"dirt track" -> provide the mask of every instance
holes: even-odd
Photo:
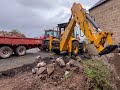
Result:
[[[0,59],[0,72],[3,71],[4,71],[14,68],[19,67],[25,64],[30,64],[34,62],[35,62],[36,55],[37,57],[39,55],[43,58],[49,56],[50,54],[46,52],[42,52],[38,49],[37,48],[35,49],[28,50],[26,55],[25,56],[17,57],[19,56],[14,56],[14,55],[11,57],[7,59]]]

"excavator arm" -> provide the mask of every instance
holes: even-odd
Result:
[[[101,31],[99,27],[95,22],[86,11],[87,10],[83,9],[81,5],[79,4],[74,3],[71,10],[72,12],[72,20],[71,18],[70,22],[64,32],[62,38],[60,42],[60,51],[63,51],[67,49],[67,45],[69,44],[70,39],[72,35],[73,30],[74,32],[74,27],[76,26],[76,22],[78,24],[81,31],[83,32],[90,44],[94,44],[94,45],[96,48],[100,56],[101,55],[107,54],[111,52],[120,46],[118,45],[112,45],[112,33],[110,32],[105,32]],[[105,44],[107,41],[107,46],[105,46]]]

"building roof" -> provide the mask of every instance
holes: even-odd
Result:
[[[99,1],[88,10],[91,10],[107,2],[107,1],[111,1],[109,0],[101,0]]]

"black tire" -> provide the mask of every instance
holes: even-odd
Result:
[[[77,41],[73,41],[72,44],[72,55],[76,55],[74,56],[78,55],[79,51],[79,42]]]
[[[2,46],[4,47],[0,47],[0,57],[4,59],[10,57],[11,56],[13,52],[11,48],[8,46]]]
[[[24,46],[19,46],[16,48],[14,53],[19,56],[22,56],[26,54],[26,47]]]
[[[58,55],[60,54],[60,50],[54,49],[56,50],[53,50],[54,53]]]

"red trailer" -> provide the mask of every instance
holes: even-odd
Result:
[[[0,37],[0,57],[2,58],[6,58],[10,57],[13,53],[19,56],[22,56],[26,54],[26,50],[33,48],[37,48],[36,47],[40,48],[42,43],[42,39],[28,38],[13,37],[2,37],[4,36]]]

